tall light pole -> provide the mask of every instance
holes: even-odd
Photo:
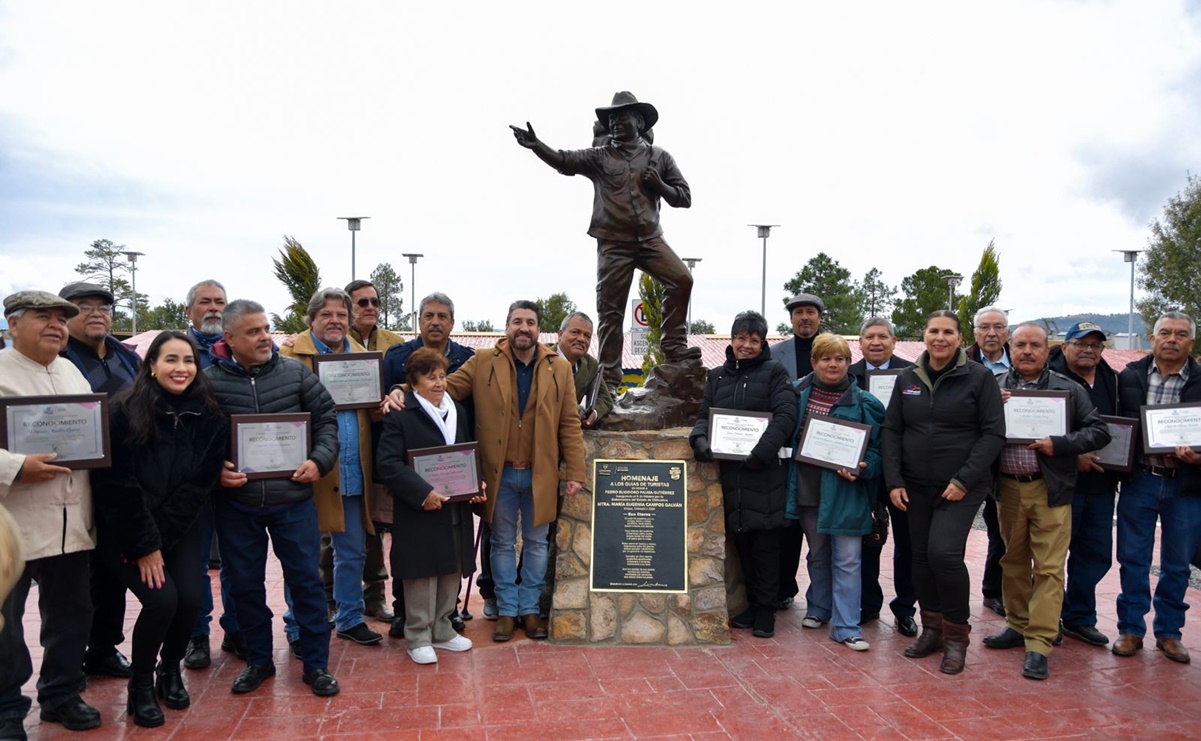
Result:
[[[956,287],[962,282],[963,278],[962,274],[951,273],[943,276],[946,281],[947,281],[949,289],[948,310],[954,312],[954,297]]]
[[[1128,345],[1127,349],[1134,349],[1134,337],[1133,332],[1134,310],[1135,269],[1137,261],[1137,255],[1143,250],[1112,250],[1123,253],[1124,262],[1130,263],[1131,268],[1130,277],[1129,307],[1128,312]]]
[[[132,334],[137,335],[137,315],[138,303],[136,287],[137,257],[144,256],[144,253],[133,251],[122,251],[130,263],[132,298]]]
[[[411,327],[414,333],[417,334],[417,323],[418,313],[415,296],[415,267],[418,259],[425,256],[420,253],[403,253],[402,256],[408,258],[411,266],[411,290],[412,302],[411,306],[412,322]]]
[[[770,225],[748,224],[757,229],[757,236],[763,240],[762,280],[761,287],[761,313],[766,316],[765,306],[766,308],[766,260],[767,240],[773,227],[777,227],[780,225]]]
[[[695,265],[703,260],[702,258],[683,257],[682,260],[687,266],[691,276]],[[691,297],[690,297],[688,309],[688,323],[687,334],[692,334],[692,329],[691,312],[692,302]]]
[[[355,233],[360,230],[362,220],[371,218],[367,216],[356,216],[354,217],[336,217],[340,220],[346,220],[347,224],[352,236],[351,273],[351,281],[355,280],[356,276],[356,252]]]

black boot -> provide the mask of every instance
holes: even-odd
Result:
[[[156,700],[154,679],[153,675],[134,674],[130,679],[128,690],[127,712],[137,726],[150,728],[162,726],[166,720]]]
[[[190,705],[190,697],[183,682],[179,666],[167,667],[160,665],[157,670],[157,679],[156,686],[157,696],[162,699],[167,707],[174,710],[187,709]]]

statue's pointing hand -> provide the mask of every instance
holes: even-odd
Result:
[[[510,125],[514,135],[519,145],[526,148],[532,148],[537,144],[538,139],[533,129],[531,124],[527,121],[526,125],[527,129],[523,130],[518,127]]]

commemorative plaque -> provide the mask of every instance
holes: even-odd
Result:
[[[1201,452],[1201,402],[1157,405],[1146,405],[1141,407],[1141,417],[1144,447],[1143,452],[1147,454],[1172,454],[1177,446],[1191,447],[1194,451]]]
[[[593,520],[590,589],[594,591],[617,591],[683,593],[687,591],[687,479],[685,462],[681,460],[595,460],[593,475]]]
[[[867,370],[866,375],[867,392],[871,394],[887,408],[891,400],[894,388],[903,369],[884,369],[882,370]]]
[[[232,458],[237,471],[246,474],[249,480],[280,478],[290,478],[297,468],[309,458],[311,431],[311,415],[307,413],[293,414],[236,414],[230,416]]]
[[[712,454],[714,459],[742,461],[747,458],[757,444],[772,419],[772,413],[720,408],[710,408],[709,413],[709,437]]]
[[[807,418],[800,443],[794,456],[796,460],[832,470],[847,470],[857,474],[859,470],[859,464],[864,460],[873,426],[823,415],[813,414]]]
[[[1105,415],[1101,415],[1102,420],[1106,423],[1111,437],[1110,443],[1101,449],[1094,452],[1098,457],[1096,463],[1107,471],[1120,472],[1129,472],[1133,471],[1139,422],[1137,419]]]
[[[105,394],[85,394],[79,395],[20,396],[0,398],[4,424],[0,429],[0,448],[19,454],[58,454],[51,464],[72,469],[106,468],[111,466],[111,451],[109,435],[108,404]]]
[[[379,405],[385,394],[382,367],[383,352],[370,352],[318,354],[314,356],[314,370],[340,410],[366,408],[374,408]]]
[[[1063,436],[1069,432],[1068,416],[1069,410],[1070,392],[1060,390],[1031,390],[1013,389],[1004,405],[1004,409],[1007,443],[1032,443],[1049,436]]]
[[[408,452],[408,462],[410,467],[436,490],[453,502],[470,500],[479,494],[482,469],[478,453],[478,442],[415,449]]]

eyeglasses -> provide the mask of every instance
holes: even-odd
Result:
[[[1092,342],[1093,343],[1088,343],[1077,341],[1072,341],[1070,344],[1083,350],[1090,350],[1096,352],[1103,350],[1103,344]]]
[[[979,331],[985,331],[992,330],[998,332],[1003,331],[1007,329],[1007,325],[1003,324],[993,324],[991,325],[976,325],[975,329]]]
[[[113,311],[113,306],[109,304],[94,305],[85,303],[76,305],[82,314],[87,315],[93,313],[99,313],[105,315],[111,315]]]
[[[378,308],[381,303],[379,298],[362,298],[357,301],[357,305],[361,308],[365,308],[369,305],[373,306]]]

